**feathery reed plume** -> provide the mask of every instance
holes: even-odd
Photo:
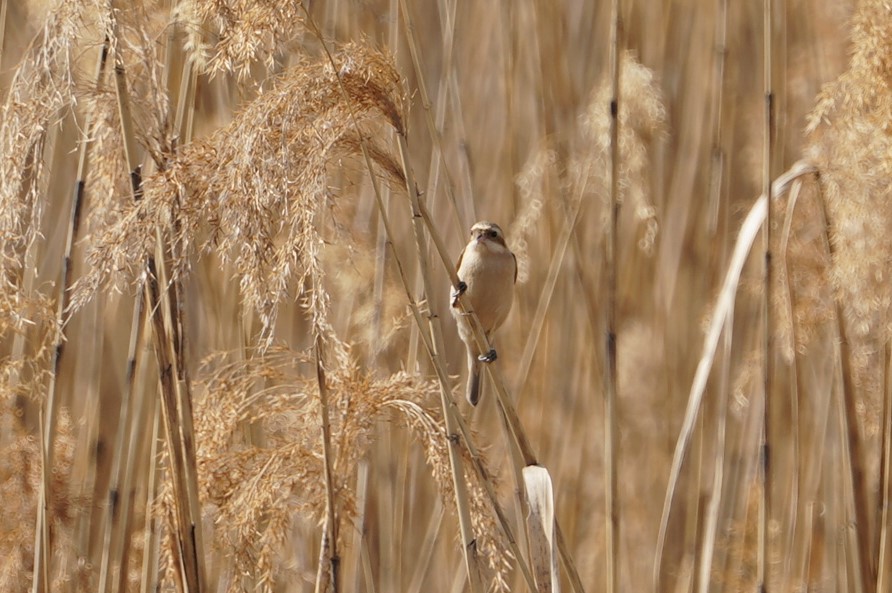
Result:
[[[0,256],[0,273],[8,282],[21,273],[25,248],[35,240],[44,206],[40,200],[44,171],[43,151],[48,130],[56,121],[64,107],[74,102],[74,85],[70,48],[77,46],[85,12],[92,7],[82,0],[62,0],[49,16],[40,35],[16,71],[6,102],[3,107],[0,128],[0,198],[0,237],[3,241]],[[4,290],[1,294],[6,297],[10,294]]]
[[[173,277],[180,277],[189,267],[189,256],[199,249],[216,252],[235,265],[245,305],[260,312],[265,342],[270,342],[278,311],[291,286],[302,286],[311,278],[314,290],[305,293],[304,306],[310,315],[315,333],[328,336],[328,297],[322,288],[324,272],[319,259],[323,243],[317,216],[331,197],[326,172],[331,161],[355,154],[358,142],[336,79],[339,75],[363,127],[361,133],[370,137],[382,123],[402,130],[403,89],[400,77],[386,56],[361,45],[348,45],[334,56],[341,72],[333,73],[327,62],[303,62],[288,71],[272,88],[263,92],[228,125],[208,138],[192,142],[163,170],[145,180],[143,200],[128,207],[118,222],[98,236],[89,257],[93,268],[81,281],[74,302],[81,304],[108,280],[119,280],[121,270],[133,279],[136,264],[154,249],[156,224],[169,234],[172,220],[178,221],[176,234],[167,238],[181,257],[174,262]],[[373,153],[385,172],[398,170],[383,147],[377,147]]]
[[[254,0],[238,0],[224,3],[217,0],[181,0],[174,10],[174,17],[183,24],[186,32],[186,50],[189,57],[199,68],[211,74],[234,73],[240,78],[245,78],[250,72],[251,65],[259,60],[271,68],[274,63],[276,55],[293,36],[296,28],[302,18],[301,2],[293,0],[270,2]],[[206,41],[208,36],[213,36],[213,42]]]
[[[49,129],[56,124],[64,107],[74,102],[74,82],[71,48],[77,46],[85,14],[93,4],[79,0],[64,0],[50,13],[39,35],[16,70],[0,117],[0,201],[0,337],[7,339],[18,334],[22,340],[29,333],[31,344],[29,354],[23,357],[3,357],[0,361],[0,392],[4,397],[15,393],[33,397],[42,392],[41,386],[46,378],[46,362],[50,347],[57,334],[48,296],[23,284],[26,252],[33,247],[38,236],[42,214],[46,205],[41,198],[46,185],[44,150]]]
[[[205,361],[205,396],[196,403],[196,425],[202,496],[219,529],[216,535],[218,545],[232,565],[229,590],[239,590],[239,575],[250,574],[269,591],[283,569],[285,543],[296,522],[314,525],[325,519],[327,502],[318,414],[313,411],[318,401],[312,354],[274,346],[248,360],[227,363],[225,355],[218,355]],[[399,373],[378,380],[350,363],[326,370],[331,427],[332,485],[340,521],[356,518],[354,480],[359,462],[373,443],[376,422],[394,409],[423,446],[433,476],[447,507],[454,503],[443,423],[435,406],[438,384]],[[491,567],[493,581],[502,591],[510,559],[506,554],[481,487],[471,488],[472,514],[482,536],[478,543],[480,553]],[[264,427],[265,443],[257,446],[244,441],[240,428],[245,421]]]
[[[860,343],[856,345],[856,358],[867,364],[865,349],[872,349],[877,360],[882,358],[880,345],[889,337],[892,326],[892,283],[888,282],[887,263],[892,257],[892,235],[887,231],[892,225],[892,187],[886,182],[892,175],[892,140],[884,131],[892,112],[892,7],[881,0],[863,0],[852,20],[852,56],[848,70],[822,89],[808,122],[809,155],[821,170],[821,187],[825,197],[834,248],[833,279],[854,338]],[[859,364],[859,378],[865,386],[873,380],[864,373],[864,364]],[[874,393],[879,386],[873,381],[870,391]]]
[[[633,51],[622,51],[619,58],[624,97],[618,107],[619,188],[618,199],[624,203],[628,201],[640,229],[633,233],[626,222],[620,229],[621,237],[638,236],[637,246],[646,254],[653,252],[658,226],[657,214],[650,195],[650,189],[645,182],[651,163],[650,149],[652,141],[666,135],[667,117],[662,91],[653,71],[640,63]],[[570,167],[577,184],[587,178],[592,192],[605,197],[608,193],[610,163],[610,110],[611,88],[610,81],[604,81],[593,93],[582,119],[584,138],[579,157]],[[609,211],[605,207],[601,212],[601,220],[606,224]]]
[[[874,436],[884,394],[883,373],[875,371],[884,365],[884,346],[892,334],[892,287],[888,277],[888,263],[892,258],[892,237],[889,232],[892,221],[892,189],[888,182],[892,175],[892,139],[887,132],[892,110],[892,7],[879,0],[865,0],[860,3],[852,21],[852,55],[848,70],[823,89],[809,118],[809,153],[820,168],[820,184],[831,242],[832,277],[843,320],[839,324],[842,350],[848,438],[854,484],[854,508],[860,558],[859,575],[866,588],[872,588],[875,577],[872,555],[876,505],[872,502],[878,487],[870,450],[879,447]]]

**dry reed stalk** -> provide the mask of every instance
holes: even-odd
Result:
[[[786,580],[782,586],[787,589],[791,589],[792,568],[796,551],[796,533],[798,522],[802,469],[800,447],[800,427],[799,398],[801,394],[806,392],[802,383],[804,379],[803,358],[797,351],[796,346],[798,339],[796,322],[790,322],[790,342],[793,346],[793,363],[790,369],[792,376],[790,384],[791,428],[791,452],[793,472],[790,500],[788,504],[782,506],[788,519],[785,531],[786,541],[782,546],[784,553],[782,575],[786,575]],[[778,252],[782,255],[780,263],[780,274],[784,289],[783,301],[784,313],[788,319],[793,320],[798,306],[797,296],[790,278],[790,250],[789,243],[792,231],[793,220],[796,212],[802,187],[802,180],[795,180],[792,185],[787,203],[787,209]]]
[[[769,525],[772,516],[771,501],[771,489],[773,485],[770,466],[772,414],[775,405],[776,392],[774,372],[774,335],[773,302],[774,276],[772,246],[772,189],[775,128],[773,77],[773,0],[764,0],[762,8],[763,16],[763,81],[764,103],[762,170],[762,190],[767,203],[763,228],[763,262],[762,301],[763,314],[762,325],[763,338],[762,347],[763,365],[762,369],[763,405],[763,419],[759,457],[759,485],[761,492],[759,515],[758,557],[756,580],[758,589],[768,590],[769,568],[770,562],[768,540]]]
[[[145,505],[146,510],[143,529],[144,549],[140,577],[140,591],[154,591],[158,585],[159,563],[161,552],[160,518],[152,510],[158,495],[161,478],[160,456],[158,451],[161,416],[160,407],[152,406],[155,413],[151,415],[152,421],[152,428],[150,432],[150,443],[148,459],[150,464],[147,470],[148,477],[146,490]]]
[[[126,370],[121,399],[118,428],[113,449],[116,453],[113,458],[107,497],[107,515],[105,519],[102,555],[100,563],[98,593],[107,593],[111,591],[123,591],[126,580],[127,566],[125,559],[130,546],[129,535],[132,518],[130,514],[130,490],[136,465],[137,443],[141,434],[137,428],[144,425],[141,419],[149,420],[154,415],[145,413],[145,402],[152,399],[144,395],[145,388],[138,389],[137,378],[142,365],[142,351],[145,322],[145,283],[138,289],[132,315]],[[118,582],[112,580],[112,571],[118,567]]]
[[[718,395],[715,414],[716,428],[712,464],[713,478],[707,496],[704,521],[698,556],[699,572],[694,578],[694,592],[707,593],[712,575],[724,482],[725,452],[733,336],[733,305],[725,322],[719,374]],[[716,3],[715,38],[713,45],[713,70],[710,85],[713,90],[710,110],[712,142],[709,177],[709,214],[707,225],[711,237],[719,239],[719,221],[723,232],[727,227],[727,214],[720,218],[722,211],[727,212],[727,208],[722,208],[726,194],[725,187],[726,177],[725,173],[724,120],[723,100],[726,81],[725,76],[727,52],[728,0],[720,0]],[[727,245],[723,241],[718,261],[723,263],[726,257]]]
[[[323,355],[323,344],[317,335],[314,346],[314,354],[319,396],[319,408],[321,420],[321,430],[326,499],[326,516],[320,555],[320,562],[316,585],[316,593],[325,593],[329,591],[336,593],[340,590],[340,559],[338,551],[339,519],[336,508],[337,504],[333,478],[333,461],[331,439],[331,425],[329,415],[329,397]]]
[[[136,470],[140,449],[139,445],[144,439],[149,423],[154,417],[153,399],[145,395],[145,389],[136,390],[134,382],[143,365],[142,360],[147,285],[144,272],[138,280],[131,324],[127,366],[121,400],[120,419],[113,449],[118,454],[114,456],[108,494],[108,516],[105,528],[103,552],[100,568],[99,587],[100,593],[125,590],[133,518],[130,514],[133,475]],[[174,125],[178,139],[188,142],[191,138],[191,131],[183,121],[191,122],[192,105],[194,98],[194,72],[189,61],[183,71],[182,77],[192,85],[180,84]],[[167,38],[165,70],[168,74],[168,88],[173,89],[171,78],[176,76],[172,64],[179,53],[175,45],[178,38],[178,27],[176,23],[171,28]],[[117,583],[110,576],[116,566],[118,571]],[[181,356],[179,363],[182,368],[182,343],[177,348]],[[178,335],[183,336],[183,330],[179,328]]]
[[[47,514],[53,506],[52,478],[59,408],[54,389],[47,391],[47,381],[55,381],[50,371],[53,365],[43,366],[42,354],[25,354],[32,340],[41,340],[38,328],[43,323],[52,328],[48,333],[47,354],[54,356],[61,328],[51,314],[41,321],[32,306],[44,297],[36,287],[40,224],[48,192],[49,175],[45,164],[54,164],[59,111],[72,97],[72,84],[68,48],[84,8],[74,3],[59,5],[57,12],[47,18],[41,31],[31,43],[12,78],[2,111],[3,116],[0,134],[4,156],[0,164],[0,234],[2,238],[0,258],[0,275],[4,280],[4,290],[0,292],[4,337],[11,331],[11,348],[3,353],[4,392],[15,395],[14,409],[8,409],[7,418],[19,415],[22,427],[36,423],[29,416],[33,396],[45,393],[39,436],[44,484],[39,488],[35,523],[32,591],[39,592],[50,586],[51,531]],[[7,433],[11,426],[4,426],[4,440],[12,435]],[[2,7],[4,26],[7,6]]]
[[[6,28],[7,18],[7,13],[8,5],[7,0],[0,0],[0,67],[2,67],[2,61],[4,53],[4,45]]]
[[[604,263],[606,271],[606,331],[604,385],[605,395],[604,406],[605,428],[604,436],[605,526],[606,552],[605,580],[607,593],[618,593],[620,589],[619,576],[619,551],[620,539],[619,502],[617,498],[617,469],[619,457],[619,431],[617,415],[617,299],[618,233],[620,205],[619,192],[620,153],[619,138],[619,114],[621,95],[621,54],[624,44],[621,0],[611,0],[611,20],[609,74],[611,84],[609,143],[609,201],[610,215],[604,243]]]
[[[876,588],[877,593],[888,590],[890,583],[890,557],[889,553],[890,539],[890,517],[889,506],[892,499],[892,375],[892,347],[888,342],[885,348],[884,383],[885,389],[883,407],[882,444],[880,467],[880,489],[878,516],[879,520],[879,527],[877,535],[876,564],[877,571]]]
[[[55,441],[60,410],[56,389],[50,389],[47,393],[39,422],[42,447],[41,455],[43,482],[38,498],[38,510],[35,531],[35,565],[33,574],[32,591],[38,593],[49,591],[52,585],[50,578],[52,571],[51,558],[54,541],[50,521],[50,510],[53,505],[52,498],[55,494],[52,487],[53,480],[52,475],[55,462]],[[57,144],[58,126],[53,126],[48,132],[44,151],[53,154]],[[29,245],[26,255],[27,268],[36,270],[37,245]],[[60,359],[60,345],[65,343],[57,338],[53,352],[53,359]],[[32,273],[26,273],[25,286],[34,281]],[[49,381],[53,383],[58,368],[54,365],[55,372],[51,374]],[[63,331],[61,326],[56,326],[56,333]],[[24,348],[24,341],[14,344],[16,348],[20,343]],[[57,318],[62,316],[57,309]],[[48,158],[48,162],[53,162],[54,158]],[[46,188],[42,188],[42,193],[46,193]],[[15,356],[22,355],[16,351]],[[64,298],[60,294],[59,301]]]

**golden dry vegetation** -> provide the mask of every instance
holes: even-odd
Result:
[[[569,591],[886,592],[891,580],[892,368],[892,6],[884,0],[458,2],[205,0],[0,0],[0,555],[0,590],[8,592],[301,591],[549,591],[551,569]],[[454,260],[474,220],[498,221],[519,259],[515,309],[495,340],[499,353],[477,410],[463,401],[464,352],[447,309]],[[539,509],[521,480],[547,468],[554,495],[555,556],[541,550],[529,508]]]

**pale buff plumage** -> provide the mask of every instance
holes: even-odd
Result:
[[[468,379],[466,396],[471,405],[476,405],[479,399],[481,363],[495,361],[496,353],[494,349],[486,353],[480,352],[475,343],[470,320],[462,314],[456,298],[461,294],[463,304],[475,312],[491,344],[494,332],[504,323],[512,307],[517,270],[516,258],[506,245],[503,232],[499,226],[493,223],[483,221],[472,225],[470,239],[459,258],[457,265],[457,273],[462,284],[457,291],[453,290],[451,312],[456,319],[460,337],[467,346],[468,358]]]

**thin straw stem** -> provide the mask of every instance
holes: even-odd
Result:
[[[772,82],[773,70],[772,38],[773,34],[772,10],[773,0],[763,0],[763,35],[764,47],[763,62],[764,84],[764,110],[762,180],[762,191],[766,195],[768,207],[766,211],[763,232],[764,245],[763,250],[764,261],[763,276],[763,342],[762,346],[763,360],[763,419],[759,457],[759,476],[761,497],[759,512],[758,548],[757,561],[757,587],[767,592],[768,567],[770,563],[768,539],[769,523],[771,516],[771,478],[769,461],[770,457],[771,416],[774,405],[774,352],[773,341],[774,323],[772,314],[774,273],[772,262],[772,170],[774,127],[774,99]]]
[[[326,499],[326,515],[324,539],[320,556],[326,556],[328,563],[327,570],[320,561],[319,575],[317,579],[316,588],[317,593],[331,591],[335,593],[339,592],[339,568],[340,560],[338,554],[338,519],[336,511],[336,502],[333,479],[333,459],[331,447],[331,428],[329,416],[329,391],[326,379],[323,358],[323,349],[320,336],[316,335],[314,349],[317,381],[319,390],[319,399]]]
[[[885,387],[883,409],[882,444],[880,492],[880,508],[879,512],[880,522],[878,537],[877,568],[877,578],[876,593],[882,593],[889,590],[890,582],[889,549],[890,543],[890,498],[892,498],[892,376],[892,346],[887,342],[885,349],[884,364],[884,380]]]
[[[610,143],[610,177],[609,192],[610,216],[605,239],[606,297],[606,324],[605,393],[604,474],[605,490],[606,592],[613,593],[619,592],[618,558],[620,536],[619,507],[617,496],[617,467],[618,463],[617,388],[617,265],[618,227],[620,206],[619,183],[620,158],[619,135],[619,118],[621,83],[621,58],[623,29],[621,9],[621,0],[613,0],[611,7],[610,75],[611,87],[609,139]]]

